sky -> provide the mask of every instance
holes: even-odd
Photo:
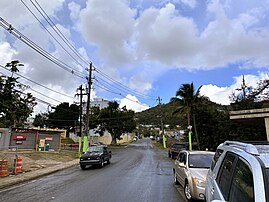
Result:
[[[206,96],[212,101],[220,104],[227,105],[231,102],[229,98],[233,92],[239,93],[237,89],[242,85],[243,74],[247,87],[255,87],[260,79],[268,79],[269,54],[269,1],[245,0],[143,0],[75,0],[55,0],[51,1],[43,0],[0,0],[0,74],[7,75],[12,74],[4,68],[7,63],[13,60],[19,60],[24,66],[19,67],[18,77],[20,82],[26,85],[25,91],[33,94],[39,100],[34,113],[44,113],[54,106],[64,102],[79,103],[78,89],[81,84],[85,90],[89,73],[89,65],[93,63],[91,98],[102,98],[106,100],[119,102],[120,106],[139,112],[155,106],[160,102],[164,104],[169,102],[171,98],[176,96],[176,92],[182,84],[193,83],[197,90],[201,86],[200,94]],[[11,24],[12,30],[6,31]],[[86,102],[86,95],[82,98]]]

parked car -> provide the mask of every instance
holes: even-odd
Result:
[[[226,141],[218,146],[209,171],[206,181],[206,201],[225,201],[234,202],[241,201],[246,202],[250,201],[261,202],[269,201],[269,142],[260,142],[246,143],[234,141]]]
[[[168,157],[174,159],[176,158],[181,150],[186,150],[188,145],[188,143],[178,142],[177,143],[171,144],[168,151]]]
[[[181,151],[175,161],[173,170],[174,176],[174,183],[182,185],[184,188],[184,195],[188,201],[192,201],[193,199],[198,200],[205,200],[205,185],[207,173],[210,167],[213,158],[215,153],[208,151],[190,151],[184,150],[186,151]]]
[[[92,146],[88,147],[86,152],[80,157],[80,161],[79,162],[81,169],[85,169],[87,165],[98,165],[101,167],[103,167],[105,162],[108,164],[110,164],[110,160],[112,156],[112,155],[111,151],[108,151],[107,146],[103,145],[99,145],[97,146]]]

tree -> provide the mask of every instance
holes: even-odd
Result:
[[[190,120],[191,114],[192,112],[195,132],[196,136],[196,140],[199,148],[199,144],[198,137],[196,129],[196,124],[195,117],[193,109],[194,109],[194,106],[197,101],[199,97],[199,93],[202,86],[201,85],[195,93],[195,89],[193,83],[189,84],[182,84],[176,93],[176,97],[171,98],[171,102],[173,103],[177,103],[178,105],[177,109],[173,112],[176,113],[187,113],[187,126],[189,126],[191,125]]]
[[[17,81],[19,79],[13,77],[15,73],[19,71],[17,67],[20,66],[24,66],[16,60],[6,64],[6,67],[9,68],[12,73],[11,77],[7,76],[0,76],[0,112],[1,116],[0,119],[0,123],[1,127],[12,127],[10,126],[17,127],[22,126],[33,111],[34,106],[36,105],[35,98],[29,93],[22,92],[27,88],[25,85],[21,84]]]
[[[63,128],[67,130],[67,137],[69,137],[69,133],[70,131],[74,131],[76,126],[78,122],[79,114],[79,106],[78,106],[75,104],[68,105],[70,104],[66,102],[64,102],[55,107],[55,111],[48,114],[48,118],[46,122],[46,125],[53,128]]]
[[[103,135],[106,130],[111,134],[112,138],[112,144],[116,144],[116,140],[119,139],[122,134],[128,132],[132,132],[136,127],[136,123],[134,120],[134,111],[130,110],[128,110],[125,108],[121,109],[119,108],[119,104],[116,102],[109,102],[107,108],[102,109],[99,111],[98,120],[98,127],[96,131],[96,133],[100,133],[100,135]]]
[[[34,119],[33,124],[35,127],[42,127],[42,128],[46,126],[46,121],[48,118],[48,114],[46,113],[40,113],[36,115]]]

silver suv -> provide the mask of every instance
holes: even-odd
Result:
[[[255,201],[264,202],[269,201],[269,142],[257,142],[247,143],[232,141],[226,141],[218,146],[206,179],[206,190],[205,188],[206,201],[216,201],[214,202],[223,201],[235,202],[244,201],[242,202]]]

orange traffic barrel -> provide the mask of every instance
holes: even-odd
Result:
[[[14,164],[15,169],[15,173],[19,173],[22,172],[22,158],[21,157],[17,157],[14,162],[15,166]]]
[[[3,177],[8,176],[8,169],[7,160],[0,160],[0,177]]]

